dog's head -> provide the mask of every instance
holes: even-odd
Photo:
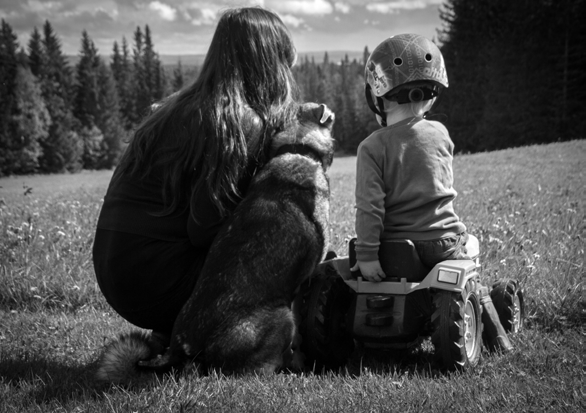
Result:
[[[325,169],[329,168],[333,160],[334,150],[334,141],[331,135],[335,117],[333,112],[324,104],[310,103],[300,105],[297,119],[280,132],[275,135],[272,140],[270,152],[270,158],[286,152],[301,153],[310,153],[319,159]]]

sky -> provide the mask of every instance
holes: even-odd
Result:
[[[261,6],[277,13],[288,27],[298,52],[327,51],[363,51],[365,46],[371,51],[382,41],[391,35],[403,33],[417,33],[433,39],[441,25],[438,9],[443,0],[382,0],[376,1],[360,0],[26,0],[0,0],[0,18],[6,21],[17,35],[20,46],[26,47],[33,29],[37,27],[42,32],[43,23],[48,20],[62,43],[63,54],[77,55],[81,47],[81,33],[85,29],[101,54],[111,54],[114,41],[121,42],[123,36],[132,45],[132,35],[137,26],[149,26],[156,51],[161,55],[176,55],[205,54],[222,11],[230,7],[249,6]]]

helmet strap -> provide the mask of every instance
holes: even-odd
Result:
[[[386,115],[384,112],[384,100],[380,97],[376,97],[376,103],[374,102],[370,84],[367,83],[365,89],[366,100],[370,109],[377,115],[381,118],[380,122],[381,126],[386,127]]]
[[[407,103],[424,101],[425,100],[429,100],[439,95],[439,89],[436,85],[431,87],[424,87],[406,88],[402,89],[388,97],[389,100],[395,101],[399,104],[403,104]]]

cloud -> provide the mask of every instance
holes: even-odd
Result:
[[[397,1],[377,2],[370,3],[366,5],[366,9],[371,12],[386,14],[390,14],[397,13],[403,10],[411,10],[424,9],[431,5],[440,4],[442,3],[442,0],[395,0]]]
[[[168,21],[174,21],[176,18],[176,10],[172,7],[166,4],[162,3],[158,1],[154,1],[149,4],[149,9],[158,12],[161,18]]]
[[[373,48],[382,39],[392,34],[407,32],[419,33],[431,38],[440,24],[437,7],[443,0],[201,0],[0,0],[0,18],[5,19],[18,36],[19,44],[25,47],[34,27],[40,28],[48,20],[61,40],[65,54],[78,54],[80,46],[81,32],[85,29],[104,56],[110,53],[114,41],[120,42],[124,36],[132,46],[132,36],[137,27],[149,26],[156,50],[162,54],[206,53],[220,15],[226,8],[258,5],[278,13],[292,33],[298,50],[360,50],[366,45]]]
[[[335,10],[342,13],[347,14],[350,12],[351,8],[349,4],[341,2],[335,2],[334,5]]]
[[[265,3],[266,7],[280,13],[288,14],[320,15],[331,14],[334,8],[330,2],[326,0],[267,0]]]
[[[63,6],[61,2],[57,1],[45,1],[29,0],[26,5],[31,12],[38,13],[45,13],[55,11],[61,9]]]
[[[297,28],[301,26],[304,22],[304,20],[302,19],[289,14],[285,14],[287,15],[280,15],[280,16],[283,21],[288,27],[292,27]]]
[[[191,20],[191,24],[196,26],[207,25],[212,25],[216,23],[217,14],[217,10],[209,9],[204,9],[196,10],[196,12],[199,16]]]

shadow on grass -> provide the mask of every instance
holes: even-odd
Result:
[[[0,376],[3,382],[21,393],[27,393],[30,401],[40,405],[54,402],[63,403],[77,398],[87,400],[87,398],[97,396],[99,388],[94,380],[95,368],[95,363],[87,364],[64,362],[44,359],[39,355],[22,360],[14,359],[7,359],[5,352],[0,360]]]
[[[411,375],[422,377],[431,377],[436,378],[448,373],[441,369],[435,360],[433,352],[423,344],[410,349],[400,350],[381,350],[360,348],[356,348],[344,367],[333,369],[324,368],[311,370],[311,366],[306,366],[311,373],[318,375],[340,374],[355,377],[365,374],[373,374],[382,375],[386,374]]]

